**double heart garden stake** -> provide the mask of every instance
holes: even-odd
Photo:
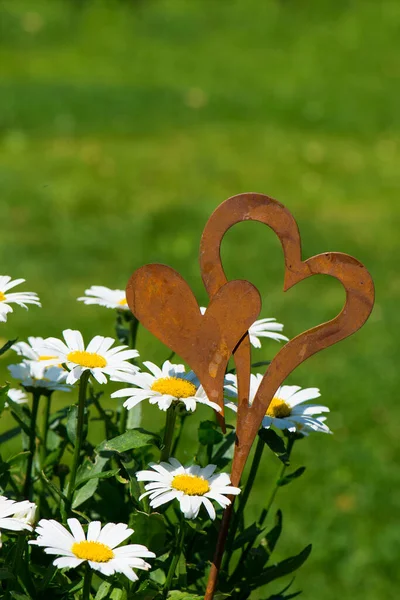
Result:
[[[298,227],[291,213],[280,203],[262,194],[246,193],[229,198],[216,209],[205,226],[200,245],[200,267],[203,281],[210,298],[210,304],[203,316],[191,290],[182,277],[171,268],[160,264],[147,265],[138,269],[129,280],[127,287],[127,302],[133,314],[146,328],[174,352],[184,359],[196,374],[210,399],[221,407],[219,418],[221,428],[225,430],[224,411],[224,379],[229,359],[233,353],[238,379],[238,406],[235,449],[231,476],[232,486],[238,486],[250,451],[270,403],[279,387],[293,370],[311,356],[355,333],[368,319],[374,305],[374,285],[370,275],[361,262],[346,254],[334,252],[320,254],[303,261],[301,257],[301,241]],[[259,315],[261,307],[260,294],[252,284],[244,280],[227,281],[221,262],[220,249],[223,237],[228,229],[239,222],[248,220],[257,221],[269,226],[280,239],[285,261],[284,292],[301,281],[314,275],[329,275],[339,280],[346,290],[346,301],[341,313],[330,321],[315,327],[297,336],[285,345],[270,364],[251,406],[248,401],[251,369],[250,345],[247,331]],[[204,600],[211,600],[214,594],[233,507],[233,497],[232,502],[224,512]]]

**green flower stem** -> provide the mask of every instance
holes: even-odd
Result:
[[[132,349],[135,349],[136,343],[137,334],[139,325],[139,322],[133,314],[131,313],[129,323],[129,344]],[[122,405],[120,417],[119,428],[120,434],[125,433],[127,424],[128,414],[128,410]],[[132,364],[135,364],[135,359],[131,359]]]
[[[281,468],[279,473],[278,478],[274,487],[266,508],[262,511],[259,522],[256,524],[261,528],[264,523],[267,516],[275,498],[277,492],[279,488],[278,482],[284,475],[287,467],[284,463]],[[254,544],[255,540],[248,542],[246,547],[243,551],[238,563],[232,575],[231,574],[231,579],[233,582],[243,568],[250,551]],[[289,459],[294,444],[295,438],[289,434],[289,437],[286,451]]]
[[[186,524],[182,513],[182,515],[178,535],[178,539],[174,555],[169,568],[163,592],[165,598],[167,598],[179,560],[183,550],[185,534],[185,528]]]
[[[177,449],[183,430],[184,426],[184,424],[188,415],[186,412],[184,414],[178,413],[178,431],[174,441],[172,447],[171,455],[175,456]]]
[[[32,489],[33,467],[35,450],[36,434],[36,423],[37,419],[40,396],[40,390],[33,390],[33,396],[29,441],[29,453],[26,476],[24,484],[23,493],[24,498],[29,498],[27,499],[32,500]]]
[[[170,456],[173,437],[175,426],[176,416],[176,412],[175,407],[173,403],[167,411],[166,418],[166,422],[163,441],[163,447],[160,460],[163,461],[168,461]]]
[[[260,437],[258,437],[256,448],[248,477],[243,491],[240,495],[238,508],[233,519],[230,529],[226,547],[227,549],[224,560],[224,563],[222,568],[227,570],[233,553],[232,547],[240,521],[244,513],[245,508],[258,471],[264,447],[264,443]]]
[[[51,401],[52,391],[46,397],[45,406],[42,423],[42,444],[40,450],[40,466],[43,471],[44,463],[46,458],[47,452],[47,441],[49,425],[49,420],[51,408]]]
[[[279,488],[278,481],[284,477],[287,467],[287,465],[283,464],[281,468],[275,485],[273,489],[269,500],[267,506],[263,510],[260,517],[258,524],[261,527],[264,523],[267,517],[273,503],[275,499],[277,492]],[[289,434],[289,436],[286,450],[288,459],[290,458],[293,447],[295,441],[295,437]]]
[[[90,370],[88,369],[82,372],[79,384],[78,414],[77,418],[76,439],[70,477],[68,485],[67,498],[71,504],[74,491],[77,471],[79,464],[80,455],[82,443],[82,438],[84,423],[84,418],[86,395],[88,381],[90,374]]]
[[[92,579],[92,575],[93,573],[91,568],[90,567],[88,562],[86,562],[84,579],[82,595],[82,600],[90,600],[91,583]]]
[[[130,334],[130,347],[135,350],[136,345],[136,341],[139,324],[139,322],[137,318],[133,315],[132,314],[132,318],[131,318],[129,323],[130,327],[129,326]],[[134,362],[135,358],[131,360]]]

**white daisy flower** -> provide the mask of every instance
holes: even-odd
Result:
[[[0,530],[15,531],[21,531],[23,530],[32,531],[32,526],[34,521],[36,509],[36,505],[28,500],[17,502],[4,496],[0,496]],[[1,546],[1,534],[0,532],[0,548]]]
[[[257,320],[252,324],[248,331],[250,342],[255,348],[261,348],[261,343],[259,339],[261,337],[267,337],[276,341],[290,341],[284,334],[277,333],[283,330],[284,325],[280,323],[277,323],[275,318],[262,318],[264,319]],[[205,314],[207,308],[203,307],[200,307],[201,314]]]
[[[207,405],[220,412],[220,407],[215,403],[209,400],[205,392],[193,372],[185,373],[184,364],[176,365],[167,360],[161,368],[149,361],[142,363],[151,373],[139,372],[135,374],[124,374],[112,380],[125,382],[137,387],[123,388],[111,394],[112,398],[128,397],[123,406],[129,410],[144,400],[149,400],[150,404],[158,404],[159,409],[165,411],[175,402],[184,402],[187,411],[195,411],[197,403]]]
[[[20,292],[8,293],[9,290],[22,283],[26,280],[22,279],[11,280],[11,277],[7,276],[0,276],[0,322],[7,322],[7,313],[13,312],[13,310],[9,303],[15,303],[27,309],[26,304],[35,304],[40,307],[41,304],[36,293],[30,292]]]
[[[262,423],[262,427],[268,428],[272,425],[281,430],[287,430],[290,432],[308,433],[313,430],[327,433],[331,433],[330,429],[324,424],[324,418],[314,416],[330,412],[328,407],[320,405],[310,404],[303,405],[302,403],[320,397],[320,392],[318,388],[308,388],[302,389],[298,386],[294,386],[282,385],[277,391],[268,408]],[[264,376],[260,374],[251,374],[249,400],[251,405]],[[227,390],[229,395],[233,395],[237,397],[237,376],[232,374],[227,374],[225,379],[226,381],[225,390]],[[227,400],[224,405],[237,412],[237,403]]]
[[[12,376],[20,381],[23,387],[29,390],[29,388],[41,388],[42,390],[53,391],[71,391],[71,386],[66,384],[66,378],[67,374],[65,370],[55,366],[50,366],[44,370],[42,365],[28,361],[22,361],[21,363],[9,365],[8,368]]]
[[[95,336],[89,343],[86,349],[82,335],[79,331],[68,329],[63,331],[64,342],[56,338],[51,337],[44,340],[41,350],[45,354],[55,355],[54,359],[43,361],[47,364],[65,364],[69,371],[66,382],[72,384],[79,380],[84,370],[89,370],[98,383],[103,384],[107,382],[106,376],[118,376],[125,372],[134,373],[139,369],[127,361],[140,355],[136,349],[127,349],[127,346],[111,347],[115,341],[112,337]]]
[[[124,310],[129,310],[126,298],[126,294],[125,290],[115,289],[114,290],[103,286],[91,286],[89,289],[85,290],[85,296],[78,298],[78,301],[82,301],[87,305],[98,305],[113,309]]]
[[[149,570],[151,566],[142,557],[155,558],[155,554],[142,545],[133,544],[117,547],[133,533],[132,529],[128,528],[126,524],[120,523],[108,523],[102,528],[100,521],[93,521],[89,523],[86,537],[82,526],[76,518],[71,518],[67,520],[70,531],[56,521],[43,519],[39,523],[35,530],[38,534],[38,538],[28,543],[43,546],[46,554],[61,555],[53,561],[53,565],[59,568],[74,568],[87,561],[90,567],[106,576],[110,576],[117,572],[124,574],[130,581],[136,581],[138,578],[133,569]]]
[[[39,371],[41,367],[43,372],[46,370],[48,363],[44,361],[48,361],[58,357],[46,354],[42,354],[41,351],[44,342],[44,338],[40,337],[36,337],[30,336],[28,338],[28,342],[19,342],[13,345],[12,348],[18,355],[23,356],[26,362],[36,363]]]
[[[150,464],[151,470],[140,471],[136,473],[137,480],[150,482],[145,485],[146,492],[139,499],[149,495],[151,508],[156,508],[175,499],[179,500],[181,510],[187,519],[193,519],[197,517],[202,503],[213,521],[217,515],[210,499],[216,501],[221,507],[225,508],[232,502],[225,495],[236,495],[240,494],[240,489],[232,486],[228,473],[213,474],[217,466],[211,464],[203,468],[196,465],[185,468],[176,458],[170,458],[169,463],[165,462],[158,464]]]
[[[17,404],[23,404],[28,402],[28,398],[26,394],[26,393],[19,389],[15,388],[10,388],[7,393],[8,398],[10,399]],[[5,403],[5,407],[9,406],[8,405],[6,401]]]

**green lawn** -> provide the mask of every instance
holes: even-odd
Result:
[[[133,270],[146,262],[162,261],[181,271],[203,304],[207,298],[200,279],[197,258],[200,235],[210,212],[225,198],[244,191],[260,191],[281,200],[299,221],[305,257],[330,249],[355,254],[370,270],[377,285],[377,303],[369,323],[355,336],[309,360],[290,377],[290,383],[321,388],[324,403],[331,407],[332,438],[316,435],[299,444],[294,462],[307,465],[307,473],[277,498],[284,511],[285,527],[279,558],[314,542],[312,555],[294,583],[309,600],[381,600],[393,597],[398,583],[400,480],[400,411],[397,392],[400,277],[398,269],[400,213],[400,65],[399,61],[400,5],[396,0],[247,0],[135,1],[2,0],[0,7],[0,207],[0,273],[28,279],[25,289],[39,292],[44,308],[18,309],[1,328],[1,339],[31,335],[58,335],[66,327],[79,328],[88,336],[112,333],[113,312],[76,303],[76,297],[94,283],[123,288]],[[345,297],[337,281],[314,278],[282,294],[282,259],[278,239],[261,224],[245,223],[230,231],[223,244],[223,259],[229,278],[248,278],[259,288],[263,298],[263,316],[277,316],[290,337],[337,314]],[[270,480],[279,466],[267,459],[250,506],[254,514],[262,508]],[[160,361],[168,352],[148,334],[140,331],[138,345],[143,357]],[[272,356],[278,347],[272,341],[254,354],[258,361]],[[1,364],[2,380],[6,378],[6,364],[15,358],[9,352]],[[192,453],[188,440],[183,460]],[[147,420],[153,417],[156,409],[148,408]]]

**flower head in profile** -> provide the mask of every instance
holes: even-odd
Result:
[[[116,380],[128,383],[133,387],[120,389],[112,394],[112,398],[127,397],[124,406],[129,410],[144,400],[148,400],[152,404],[157,404],[160,409],[165,411],[174,403],[183,402],[187,411],[195,411],[197,403],[207,405],[220,412],[220,407],[215,403],[209,400],[193,372],[185,373],[185,365],[175,365],[166,360],[161,368],[149,361],[143,363],[149,372],[139,372],[135,374],[124,374]]]
[[[55,358],[44,361],[47,365],[60,363],[65,365],[69,371],[65,382],[72,384],[79,380],[84,371],[88,370],[99,383],[104,385],[107,381],[106,375],[112,377],[119,376],[125,373],[135,373],[138,369],[128,361],[139,356],[138,350],[130,349],[125,346],[118,346],[111,348],[115,341],[112,337],[95,336],[86,347],[81,333],[76,330],[67,329],[63,331],[64,342],[59,339],[51,337],[44,340],[41,351]]]
[[[279,342],[282,341],[289,341],[289,338],[280,333],[283,329],[284,325],[280,323],[277,323],[275,318],[262,318],[264,319],[257,320],[252,324],[248,331],[250,342],[255,348],[261,348],[261,343],[259,338],[266,337]],[[200,307],[201,314],[205,314],[207,308],[203,307]]]
[[[1,546],[1,530],[14,531],[21,531],[23,530],[32,531],[32,527],[34,522],[36,510],[36,505],[28,500],[17,502],[4,496],[0,496],[0,548]]]
[[[102,286],[91,286],[89,289],[85,290],[85,296],[78,298],[78,301],[82,301],[87,305],[98,305],[113,309],[124,310],[129,310],[126,298],[126,294],[124,290],[116,289],[112,289]]]
[[[43,394],[54,391],[71,391],[71,386],[66,383],[66,378],[67,374],[65,370],[55,366],[51,366],[43,369],[43,365],[29,361],[22,361],[21,363],[9,365],[8,368],[12,376],[16,379],[20,381],[22,386],[28,391],[40,388]]]
[[[25,392],[17,388],[12,388],[8,390],[7,395],[10,400],[17,404],[23,404],[28,402],[28,398]],[[5,402],[5,407],[8,407],[7,402]]]
[[[136,581],[138,577],[133,569],[149,570],[152,566],[143,560],[143,558],[154,558],[155,554],[142,545],[134,544],[120,546],[121,543],[131,536],[134,531],[122,523],[107,523],[103,528],[98,520],[89,523],[86,536],[79,521],[75,517],[67,520],[70,531],[55,520],[40,519],[35,531],[38,535],[37,539],[29,542],[31,544],[42,546],[47,554],[59,555],[52,564],[59,568],[74,568],[87,561],[90,567],[108,577],[116,573],[123,573],[130,581]]]
[[[24,282],[26,279],[19,279],[13,280],[8,276],[0,276],[0,322],[6,322],[8,313],[13,312],[13,308],[9,305],[14,303],[27,309],[27,304],[34,304],[40,307],[41,304],[36,293],[32,292],[15,292],[9,293],[9,290]]]
[[[41,369],[44,373],[48,365],[47,361],[55,359],[57,357],[45,354],[41,352],[45,338],[29,336],[28,338],[28,342],[18,342],[13,345],[12,348],[16,353],[24,358],[24,362],[35,363],[37,374]]]
[[[156,508],[175,499],[179,501],[181,510],[187,519],[196,519],[203,504],[212,520],[217,516],[211,500],[216,502],[225,509],[230,503],[230,499],[225,495],[236,495],[240,494],[240,489],[231,485],[230,476],[226,473],[213,474],[217,466],[210,464],[203,468],[196,465],[185,468],[176,458],[170,458],[169,463],[165,462],[149,465],[153,469],[136,472],[137,480],[149,482],[145,486],[146,491],[141,497],[149,496],[151,507]]]
[[[283,385],[278,389],[267,410],[262,423],[262,427],[267,428],[273,426],[281,430],[286,430],[290,432],[297,432],[307,436],[310,431],[320,431],[326,433],[331,433],[330,429],[324,424],[325,418],[318,415],[329,412],[329,408],[325,406],[314,404],[303,404],[303,403],[317,398],[321,395],[318,388],[308,388],[302,389],[298,386],[293,386]],[[250,404],[252,403],[263,378],[261,374],[251,374],[249,400]],[[232,374],[227,374],[225,388],[229,396],[237,396],[237,376]],[[235,411],[237,410],[237,404],[229,399],[224,405]]]

